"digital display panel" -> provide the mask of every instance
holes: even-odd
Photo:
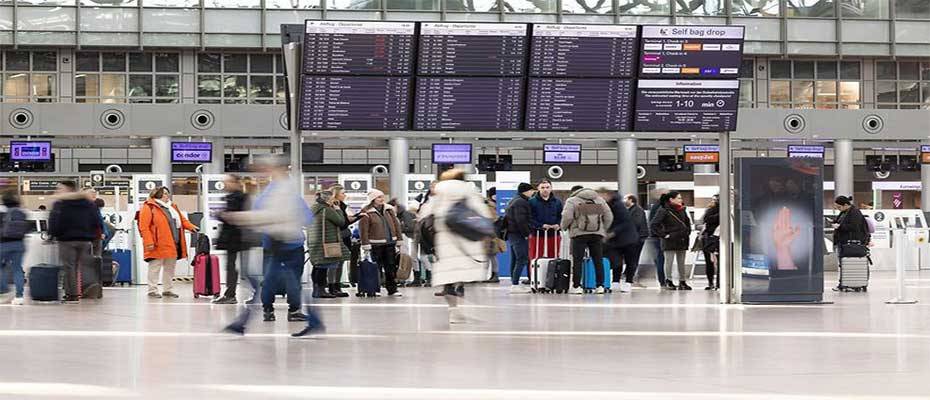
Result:
[[[172,162],[181,163],[210,163],[212,160],[212,143],[206,142],[171,142]]]
[[[825,147],[820,145],[789,145],[787,150],[789,158],[824,158]]]
[[[542,131],[629,131],[631,127],[633,81],[628,79],[611,79],[531,78],[527,96],[526,129]]]
[[[634,76],[637,57],[637,26],[601,25],[537,24],[533,28],[530,64],[529,72],[530,76],[547,77],[629,78]]]
[[[486,130],[520,130],[522,126],[523,112],[522,100],[523,78],[463,77],[433,77],[429,78],[419,77],[417,81],[414,117],[414,130],[459,130],[463,131]]]
[[[339,76],[304,76],[302,92],[303,100],[300,105],[301,129],[306,130],[398,130],[409,129],[409,108],[411,84],[411,77]]]
[[[422,23],[420,31],[417,74],[422,75],[451,76],[523,76],[524,72],[528,45],[527,24],[456,23]]]
[[[638,131],[647,131],[674,132],[731,131],[736,130],[739,89],[739,82],[735,80],[638,80],[634,128]]]
[[[411,22],[328,21],[314,21],[305,22],[305,35],[303,47],[303,73],[313,75],[412,75],[415,33],[415,23]]]
[[[549,164],[581,164],[581,145],[573,144],[545,144],[543,149],[544,159],[544,163]]]
[[[435,164],[470,164],[472,161],[472,144],[432,144],[432,162]]]
[[[10,161],[51,161],[52,155],[51,142],[47,141],[10,141]]]
[[[698,164],[715,164],[719,162],[719,145],[686,145],[683,147],[684,159],[685,163]]]
[[[704,79],[727,78],[735,79],[739,77],[739,70],[742,63],[744,26],[643,26],[641,37],[641,47],[639,69],[641,78],[671,78],[675,79],[688,78]]]

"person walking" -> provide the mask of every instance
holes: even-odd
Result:
[[[624,196],[624,203],[637,230],[639,239],[638,242],[638,249],[636,252],[636,263],[638,266],[645,245],[650,235],[649,230],[649,226],[645,211],[639,206],[637,196],[633,194],[628,194]],[[634,277],[633,287],[645,288],[646,286],[639,283],[638,275],[638,268],[637,273]]]
[[[704,290],[715,290],[719,289],[719,270],[717,267],[717,254],[719,250],[720,241],[716,231],[719,226],[720,212],[719,203],[716,195],[714,197],[703,215],[703,228],[701,235],[703,245],[701,250],[704,256],[706,268],[706,274],[708,281],[708,285]]]
[[[349,247],[345,244],[341,236],[341,230],[345,223],[345,217],[338,205],[332,190],[324,190],[318,194],[316,201],[310,208],[313,218],[308,235],[308,244],[310,256],[310,261],[313,266],[313,270],[311,278],[313,282],[313,298],[333,298],[337,296],[327,291],[328,278],[326,272],[337,269],[349,258],[350,252]]]
[[[153,298],[179,298],[177,294],[172,291],[176,264],[177,260],[187,258],[187,251],[188,247],[184,231],[198,232],[199,228],[188,220],[175,203],[171,202],[171,192],[163,186],[154,189],[150,192],[149,197],[142,205],[139,214],[139,228],[143,240],[144,258],[148,263],[148,297]],[[158,281],[160,271],[162,282],[163,292],[158,294]]]
[[[656,202],[651,206],[648,218],[650,229],[650,238],[647,240],[651,242],[654,255],[653,261],[656,269],[656,277],[659,284],[660,288],[666,288],[667,282],[664,267],[665,260],[664,253],[661,246],[661,238],[658,237],[656,233],[652,231],[651,225],[653,220],[658,213],[658,211],[668,200],[668,191],[664,190],[660,190],[660,195]]]
[[[79,274],[85,266],[89,266],[92,262],[92,242],[98,239],[103,228],[97,207],[90,201],[85,193],[78,192],[77,185],[74,181],[62,181],[58,185],[53,206],[49,216],[48,225],[50,236],[58,242],[59,257],[64,269],[65,302],[74,303],[78,302],[80,297],[80,285]]]
[[[13,305],[24,305],[24,272],[22,266],[25,249],[24,244],[24,238],[31,228],[25,212],[21,207],[21,199],[16,191],[12,190],[3,193],[0,199],[6,208],[6,212],[2,214],[0,229],[0,299],[0,303],[6,303],[10,300],[8,295],[9,289],[7,283],[12,275],[14,286],[14,292],[11,300]]]
[[[504,224],[508,246],[511,257],[511,294],[521,294],[530,293],[530,288],[522,288],[519,283],[523,272],[529,267],[529,244],[528,240],[531,233],[531,207],[528,200],[534,193],[533,187],[527,183],[520,183],[517,188],[518,196],[513,198],[506,208]]]
[[[580,188],[573,192],[566,202],[562,215],[560,226],[567,228],[571,239],[573,287],[570,293],[575,294],[583,294],[582,281],[582,266],[587,253],[593,262],[595,270],[596,282],[595,294],[605,294],[604,282],[605,278],[603,266],[603,242],[609,228],[613,222],[613,216],[610,208],[601,196],[594,189]]]
[[[552,183],[548,180],[544,179],[538,183],[536,194],[529,199],[531,210],[530,226],[532,230],[529,242],[529,261],[545,256],[553,257],[557,254],[561,239],[559,234],[563,205],[562,201],[552,193]],[[540,240],[545,241],[540,246],[536,243]]]
[[[385,193],[373,188],[367,195],[368,203],[362,210],[360,214],[359,227],[361,239],[362,250],[370,255],[371,259],[384,271],[384,284],[389,296],[402,296],[402,292],[398,292],[396,278],[396,256],[402,244],[400,223],[396,215],[396,209],[385,202]]]
[[[435,253],[436,261],[433,267],[433,285],[442,285],[444,297],[449,308],[449,324],[465,323],[474,319],[468,317],[459,306],[464,299],[466,283],[484,281],[487,277],[487,260],[489,256],[487,251],[488,241],[473,241],[458,235],[449,228],[446,222],[452,208],[462,204],[490,221],[493,215],[479,194],[475,192],[473,184],[465,181],[465,172],[460,169],[451,169],[442,173],[436,186],[436,196],[431,207],[421,211],[421,218],[433,217],[435,222]]]
[[[665,261],[666,288],[670,290],[693,290],[687,283],[687,269],[685,261],[690,242],[691,224],[684,205],[684,200],[679,192],[673,191],[667,194],[665,204],[659,208],[650,225],[653,233],[660,238]],[[671,279],[673,275],[672,270],[673,264],[677,261],[678,268],[679,285],[675,286]]]
[[[605,244],[607,257],[613,270],[613,274],[623,280],[618,280],[621,292],[631,292],[633,281],[638,265],[640,245],[640,238],[636,225],[619,194],[615,193],[604,193],[605,200],[610,208],[613,218],[612,223],[608,229],[604,242]]]
[[[343,224],[339,227],[340,231],[340,238],[346,247],[350,249],[350,258],[351,260],[352,242],[352,233],[349,227],[357,221],[359,217],[355,214],[349,215],[346,201],[347,197],[343,186],[336,184],[329,188],[333,195],[333,207],[343,216]],[[344,263],[340,263],[336,268],[327,269],[327,275],[328,289],[329,293],[335,297],[340,298],[349,297],[348,293],[342,291],[342,279],[344,267]]]
[[[247,243],[246,233],[243,228],[223,218],[225,214],[221,212],[216,216],[222,224],[216,243],[217,249],[226,251],[226,289],[223,296],[213,301],[214,304],[237,304],[237,287],[239,280],[237,264],[238,257],[251,247],[252,243]],[[230,174],[224,177],[224,190],[227,194],[224,198],[225,205],[224,212],[239,212],[248,210],[250,202],[249,196],[245,193],[241,179],[238,175]]]

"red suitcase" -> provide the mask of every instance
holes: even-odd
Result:
[[[194,298],[198,298],[201,296],[211,296],[215,297],[219,296],[221,288],[220,285],[219,260],[217,256],[206,254],[199,254],[195,256],[193,265],[194,271],[194,279],[193,290]]]

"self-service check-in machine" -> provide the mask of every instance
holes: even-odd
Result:
[[[921,210],[913,209],[881,209],[877,210],[861,210],[862,214],[873,221],[875,226],[875,232],[871,234],[871,244],[870,249],[873,270],[895,270],[896,253],[892,246],[892,231],[903,230],[906,238],[904,265],[906,270],[930,269],[930,231],[925,214]],[[832,209],[824,210],[825,220],[825,249],[832,253],[834,249],[832,224],[839,211]]]

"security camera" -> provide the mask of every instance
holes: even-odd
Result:
[[[559,179],[564,175],[564,171],[562,167],[558,166],[553,166],[548,169],[547,174],[549,178],[554,179]]]
[[[642,166],[637,166],[637,173],[636,175],[637,179],[641,179],[645,178],[647,173],[646,169]]]
[[[388,167],[383,165],[376,165],[370,170],[371,174],[376,175],[386,175],[390,172],[389,171]]]
[[[890,177],[891,173],[891,171],[876,171],[872,174],[878,179],[886,179]]]
[[[118,174],[123,172],[122,167],[116,164],[111,164],[106,167],[105,170],[107,173],[111,173]]]

